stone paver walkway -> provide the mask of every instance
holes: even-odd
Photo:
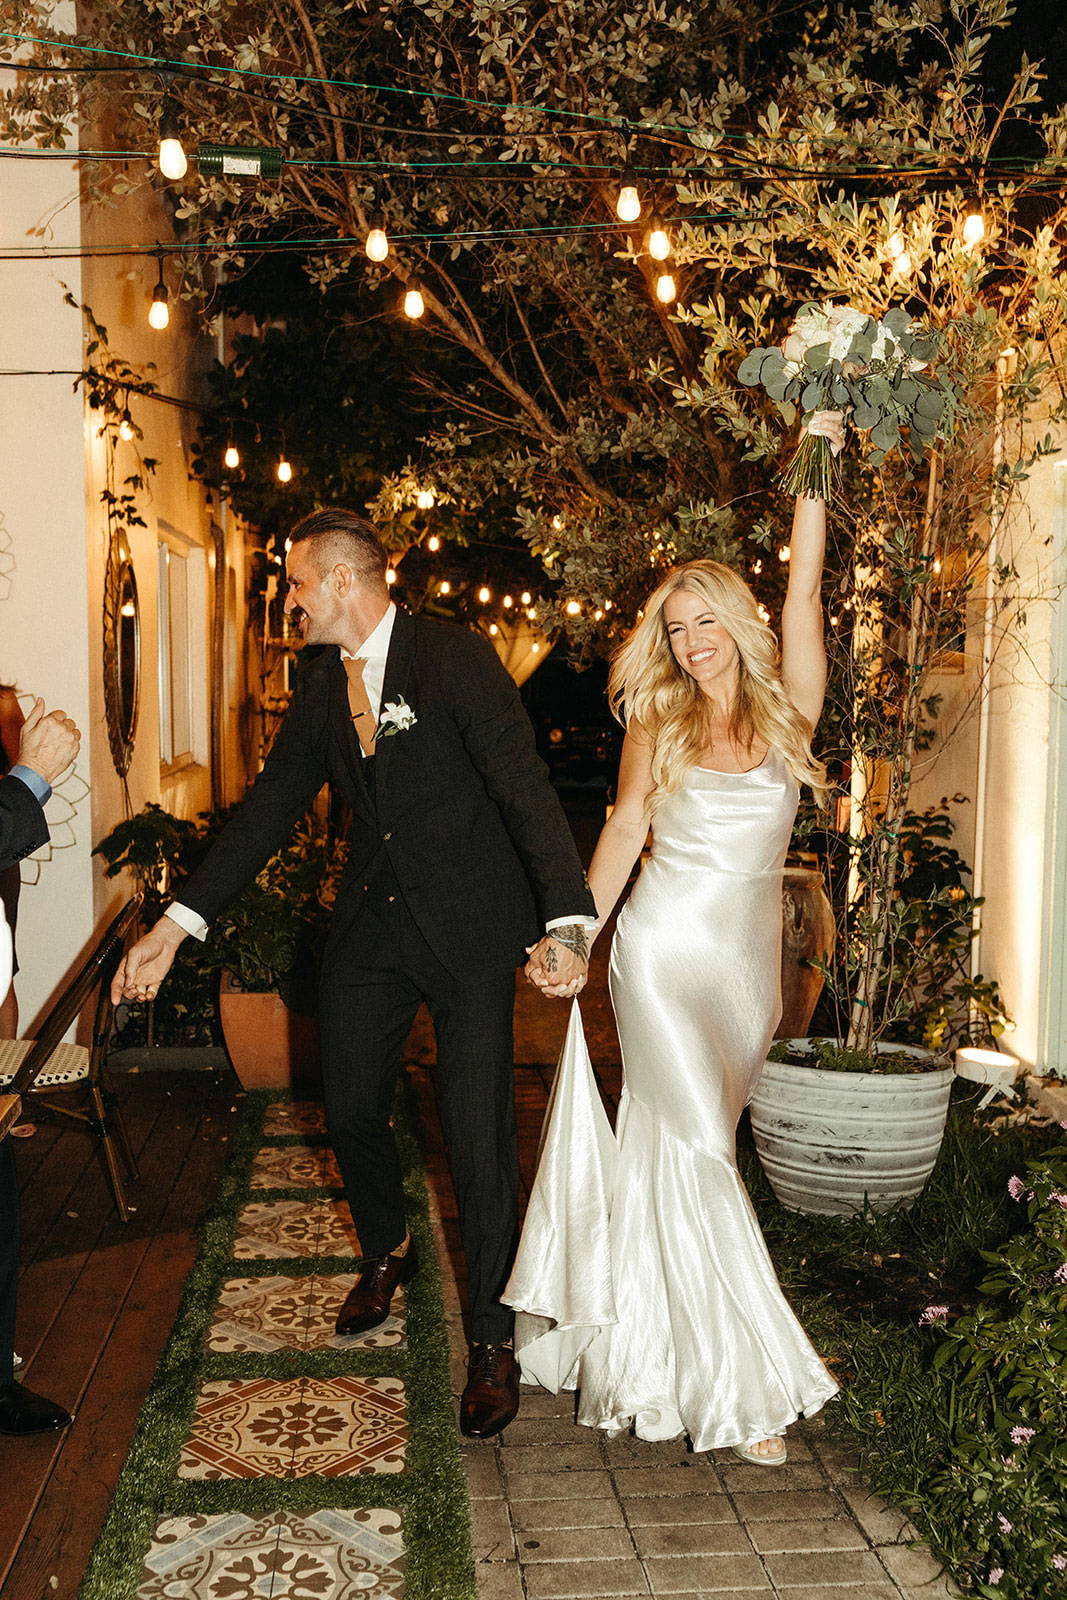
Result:
[[[626,1437],[612,1440],[574,1423],[574,1398],[526,1389],[519,1417],[500,1441],[464,1443],[480,1600],[605,1600],[617,1596],[670,1596],[685,1600],[735,1593],[751,1600],[936,1600],[958,1593],[926,1549],[909,1546],[916,1530],[865,1486],[852,1453],[832,1438],[822,1415],[793,1426],[788,1435],[789,1463],[778,1470],[747,1465],[727,1451],[695,1456],[682,1441],[652,1445]],[[545,1001],[520,980],[516,1008],[516,1101],[524,1194],[532,1181],[547,1093],[566,1027],[569,1006]],[[458,1248],[455,1208],[425,1070],[433,1061],[432,1037],[422,1018],[408,1047],[420,1096],[429,1184],[440,1210],[438,1222],[453,1358],[452,1384],[457,1397],[463,1385],[466,1346],[459,1301],[465,1269]],[[606,978],[610,928],[597,942],[582,1011],[591,1056],[605,1101],[613,1107],[622,1077]]]

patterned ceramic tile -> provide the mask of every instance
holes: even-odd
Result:
[[[178,1476],[199,1479],[293,1478],[317,1474],[331,1477],[402,1472],[408,1435],[403,1382],[393,1377],[365,1378],[339,1377],[331,1379],[223,1379],[204,1383],[198,1398],[192,1431],[183,1448]]]
[[[347,1203],[342,1201],[324,1199],[316,1201],[285,1200],[251,1203],[242,1208],[238,1221],[233,1251],[237,1259],[282,1259],[292,1257],[314,1258],[325,1255],[357,1257],[361,1254]]]
[[[265,1137],[277,1137],[298,1134],[324,1134],[326,1130],[324,1108],[320,1102],[287,1102],[271,1105],[267,1111],[263,1129]]]
[[[404,1552],[400,1514],[389,1510],[326,1510],[304,1515],[280,1512],[254,1517],[235,1513],[164,1519],[157,1525],[136,1600],[298,1600],[399,1600],[403,1589]]]
[[[208,1346],[212,1351],[228,1352],[331,1348],[358,1350],[404,1346],[403,1289],[394,1300],[395,1313],[377,1328],[357,1337],[338,1337],[334,1331],[337,1310],[355,1279],[355,1273],[332,1276],[285,1276],[234,1278],[224,1283],[208,1335]]]
[[[343,1185],[332,1149],[325,1145],[315,1146],[300,1145],[296,1146],[264,1146],[256,1156],[249,1182],[251,1190],[288,1187],[307,1188],[323,1187],[340,1189]]]

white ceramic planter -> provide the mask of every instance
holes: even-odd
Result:
[[[861,1211],[867,1203],[878,1212],[917,1198],[934,1167],[942,1141],[954,1072],[952,1065],[926,1072],[895,1074],[829,1071],[783,1062],[768,1061],[752,1099],[750,1113],[757,1151],[776,1196],[786,1208],[807,1213],[844,1216]],[[928,1054],[913,1046],[879,1044],[880,1053]],[[809,1040],[788,1041],[797,1050],[811,1049]]]

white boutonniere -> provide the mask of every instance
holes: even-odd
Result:
[[[415,725],[417,721],[416,715],[404,699],[401,698],[394,702],[386,702],[381,712],[375,735],[376,739],[387,737],[408,729]]]

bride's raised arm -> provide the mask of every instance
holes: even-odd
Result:
[[[822,709],[826,680],[826,665],[821,597],[821,582],[825,551],[826,509],[823,499],[800,495],[796,500],[790,545],[789,578],[781,622],[782,671],[786,694],[814,730]],[[844,443],[843,422],[840,412],[816,412],[808,422],[808,431],[828,438],[836,455]]]

